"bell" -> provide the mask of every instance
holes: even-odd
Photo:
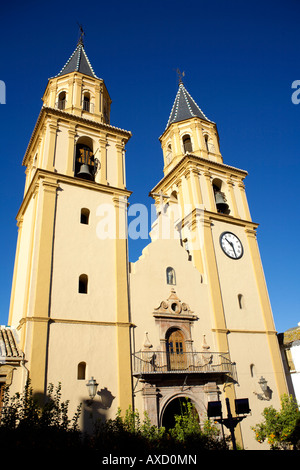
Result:
[[[225,213],[227,212],[229,207],[227,203],[226,202],[224,195],[219,191],[215,193],[215,199],[218,212]]]
[[[88,179],[88,180],[92,179],[92,176],[89,169],[89,165],[85,164],[82,164],[80,168],[80,170],[77,174],[77,176],[84,179]]]

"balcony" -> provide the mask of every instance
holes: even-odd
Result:
[[[133,376],[142,376],[158,374],[176,374],[180,373],[187,374],[221,374],[234,375],[234,364],[230,361],[228,353],[210,352],[180,352],[148,351],[139,351],[139,352],[132,354],[133,360]]]

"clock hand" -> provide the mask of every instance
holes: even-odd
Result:
[[[233,243],[231,242],[225,237],[225,239],[230,245],[234,253],[234,254],[236,258],[237,256]]]

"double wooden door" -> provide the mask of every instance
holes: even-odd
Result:
[[[186,353],[184,335],[179,329],[174,329],[176,330],[172,330],[167,338],[166,349],[167,350],[168,368],[171,370],[182,369],[186,368]]]

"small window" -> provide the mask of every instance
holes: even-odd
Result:
[[[175,271],[172,267],[168,267],[166,271],[167,284],[171,285],[175,285],[176,283]]]
[[[184,151],[185,153],[192,152],[192,146],[191,139],[189,135],[184,135],[182,139]]]
[[[84,380],[86,377],[86,364],[85,362],[81,362],[78,364],[77,371],[77,379],[80,380]]]
[[[81,224],[85,224],[88,225],[89,223],[89,217],[90,213],[89,209],[85,208],[82,208],[81,211],[80,222]]]
[[[251,364],[250,367],[250,374],[252,378],[255,378],[257,374],[256,371],[256,366],[253,364]]]
[[[206,148],[207,152],[209,152],[209,147],[208,142],[209,138],[207,134],[204,136]]]
[[[82,294],[87,294],[88,290],[88,276],[85,274],[81,274],[79,278],[79,281],[78,292]]]
[[[244,297],[242,294],[238,294],[238,304],[240,309],[244,309],[245,308]]]

